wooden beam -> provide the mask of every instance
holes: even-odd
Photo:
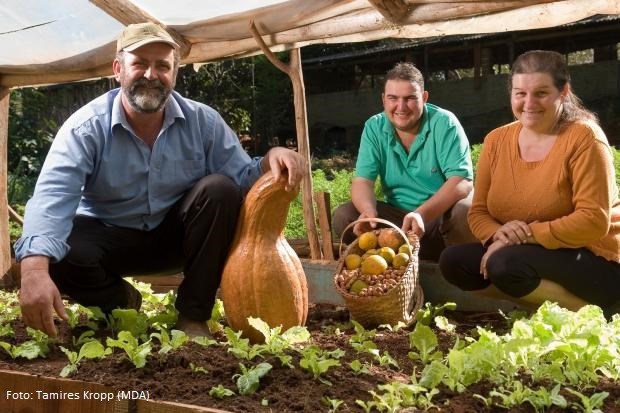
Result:
[[[8,210],[9,218],[23,227],[23,217],[20,216],[11,206],[7,204],[8,206]]]
[[[406,1],[402,0],[368,0],[371,5],[380,12],[383,17],[387,20],[397,24],[404,20],[407,15],[409,11],[409,6]]]
[[[131,1],[125,0],[88,0],[109,15],[125,25],[150,21],[160,25],[167,30],[180,47],[180,55],[182,59],[188,55],[191,49],[191,43],[186,40],[178,31],[167,26],[154,17],[135,5]]]
[[[308,233],[308,237],[312,259],[321,259],[321,253],[314,213],[312,181],[310,158],[309,139],[305,93],[301,63],[301,58],[299,49],[291,49],[290,62],[288,65],[279,60],[271,50],[266,45],[252,20],[250,23],[250,31],[254,39],[270,62],[280,70],[288,75],[292,82],[295,113],[298,150],[299,154],[304,158],[306,167],[306,172],[302,181],[302,200],[304,219]]]
[[[113,75],[112,66],[112,59],[110,62],[104,66],[94,68],[89,70],[71,71],[47,72],[42,70],[35,73],[21,74],[7,74],[0,77],[0,87],[25,87],[74,82],[111,76]]]
[[[359,11],[319,21],[303,26],[277,32],[269,31],[270,35],[263,40],[272,51],[281,51],[319,43],[371,41],[390,37],[403,37],[416,38],[445,35],[478,33],[477,19],[491,19],[491,24],[487,23],[487,33],[491,27],[497,27],[500,21],[504,24],[503,19],[495,18],[494,13],[507,13],[528,5],[543,6],[538,3],[549,3],[553,4],[552,0],[521,0],[481,3],[465,3],[421,4],[410,11],[401,22],[402,26],[397,26],[387,20],[375,9],[370,7]],[[226,41],[211,40],[206,34],[213,32],[214,27],[208,27],[209,22],[193,24],[193,33],[199,33],[204,29],[203,36],[192,36],[192,50],[185,63],[211,61],[216,59],[246,57],[261,52],[254,40],[245,38]],[[536,10],[529,10],[528,15],[532,25],[537,28],[544,27],[544,21],[537,17]],[[530,22],[524,23],[517,19],[510,19],[508,15],[506,25],[513,25],[515,30],[527,27]],[[566,16],[557,16],[553,14],[550,18],[567,20]],[[553,25],[566,23],[564,21]],[[452,23],[456,18],[458,22]]]
[[[8,272],[11,266],[11,250],[9,232],[9,216],[8,212],[7,181],[8,176],[7,169],[8,124],[9,110],[10,88],[0,87],[0,276]]]

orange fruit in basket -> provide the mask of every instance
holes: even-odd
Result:
[[[401,244],[405,241],[398,231],[392,228],[384,228],[386,229],[381,229],[377,238],[377,241],[380,247],[389,247],[394,250],[397,250]]]
[[[365,288],[369,287],[368,286],[364,281],[357,279],[359,280],[354,281],[350,288],[349,287],[349,292],[353,294],[357,294]]]
[[[378,255],[382,256],[386,261],[389,264],[391,264],[395,255],[396,255],[395,251],[392,248],[388,247],[381,247],[378,251]]]
[[[411,257],[413,250],[412,252],[412,248],[409,244],[405,243],[406,244],[402,244],[398,249],[398,253],[404,253],[408,255],[408,257]]]
[[[359,236],[358,241],[358,246],[365,251],[376,248],[377,244],[377,237],[374,232],[370,231],[364,233]]]
[[[362,261],[366,259],[368,257],[372,255],[377,255],[378,253],[379,252],[375,249],[371,249],[367,251],[363,253],[363,254],[361,257]]]
[[[362,260],[360,256],[357,254],[350,254],[345,257],[345,265],[348,270],[353,270],[359,268]]]
[[[362,274],[366,274],[377,275],[384,273],[388,266],[388,265],[385,259],[379,255],[371,255],[362,261],[361,266],[361,270]]]
[[[393,267],[396,268],[401,267],[407,265],[410,259],[410,258],[408,254],[404,252],[400,252],[394,256],[394,258],[392,262]]]

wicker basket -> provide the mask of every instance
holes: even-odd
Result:
[[[415,315],[422,306],[424,301],[424,295],[419,282],[418,265],[419,239],[413,232],[408,233],[406,237],[402,230],[389,221],[377,218],[363,218],[352,223],[344,229],[343,234],[357,223],[362,222],[376,222],[395,228],[411,247],[412,253],[404,273],[398,284],[382,295],[374,296],[361,296],[349,293],[346,289],[341,288],[337,281],[337,277],[345,267],[344,259],[357,245],[357,239],[347,246],[346,250],[340,254],[338,266],[333,281],[336,289],[346,302],[351,318],[367,328],[373,328],[382,324],[396,325],[399,321],[409,325],[415,320]]]

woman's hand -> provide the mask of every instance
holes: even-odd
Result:
[[[506,223],[499,228],[493,236],[493,241],[500,241],[507,245],[513,245],[524,244],[532,241],[533,239],[531,230],[528,224],[522,221],[513,220]]]
[[[488,279],[487,270],[486,266],[489,258],[493,253],[502,248],[508,245],[510,245],[500,240],[497,240],[490,245],[487,249],[481,260],[480,267],[480,273],[483,275],[484,279]]]

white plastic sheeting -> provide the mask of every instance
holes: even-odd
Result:
[[[444,1],[440,0],[173,0],[0,0],[0,86],[17,86],[56,83],[109,75],[115,50],[115,39],[127,23],[154,20],[175,31],[192,46],[183,63],[197,63],[261,53],[248,28],[250,21],[254,21],[268,46],[275,52],[315,43],[356,42],[392,37],[408,38],[511,31],[555,26],[572,22],[598,14],[620,14],[620,0],[572,0],[558,1],[508,0],[504,1],[478,0]],[[403,11],[396,19],[390,11]]]
[[[50,3],[37,0],[3,0],[0,4],[0,66],[9,65],[25,65],[51,62],[83,53],[112,41],[124,26],[87,1],[81,0],[55,0]]]

